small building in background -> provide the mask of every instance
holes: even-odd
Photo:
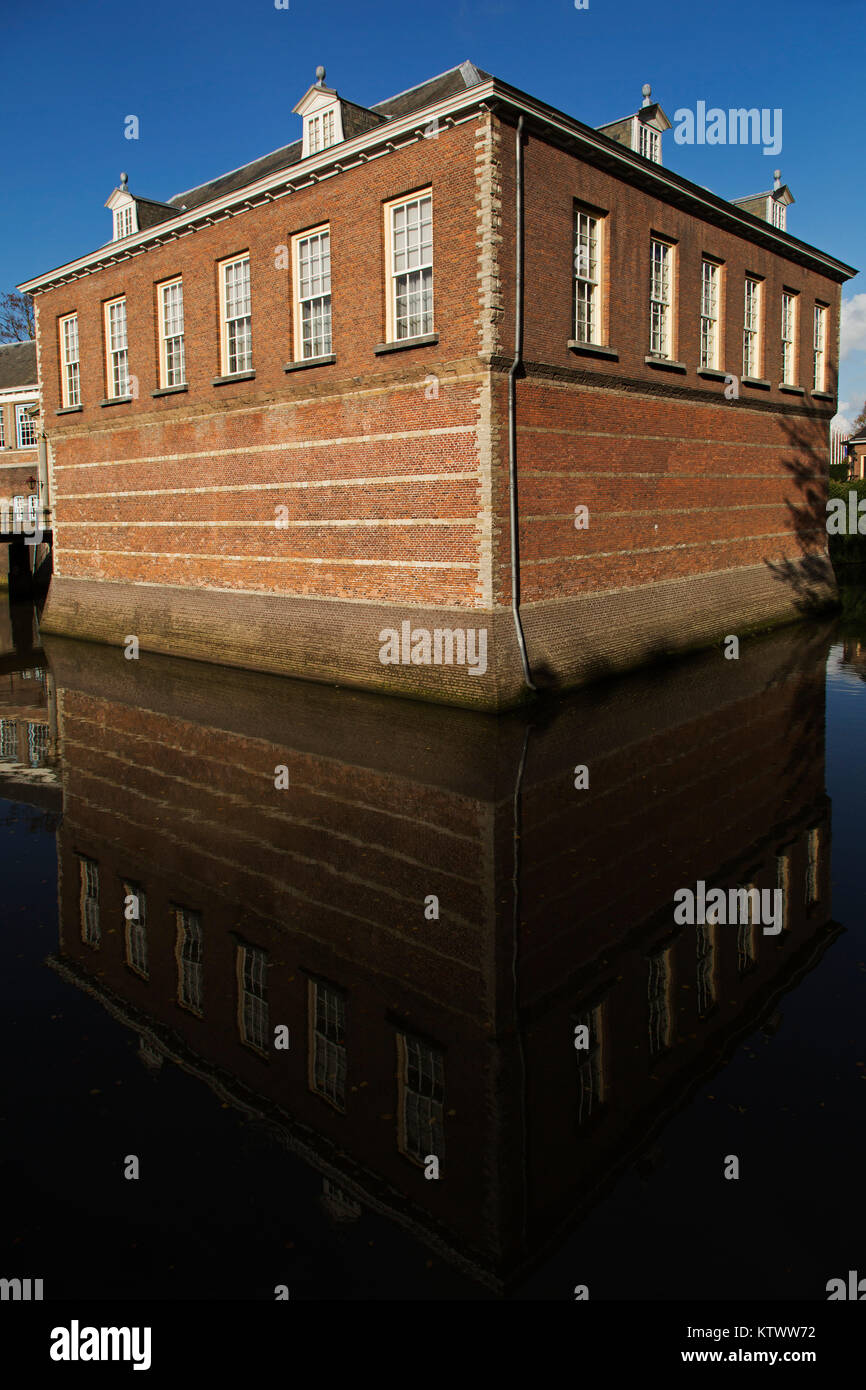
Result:
[[[37,496],[39,479],[38,454],[38,422],[31,412],[38,409],[39,395],[36,344],[34,340],[0,345],[0,512],[17,514],[21,524],[26,524],[28,508],[35,504],[28,503],[28,498]]]

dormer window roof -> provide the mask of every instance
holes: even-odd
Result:
[[[294,108],[294,112],[301,115],[303,120],[303,137],[302,158],[314,155],[344,140],[342,103],[336,91],[325,86],[325,69],[320,66],[317,70],[317,81],[304,95]]]
[[[120,187],[114,189],[104,205],[112,211],[113,221],[112,241],[121,240],[177,215],[178,209],[170,205],[132,195],[128,188],[128,175],[122,172]]]
[[[120,240],[135,233],[139,230],[136,205],[135,200],[129,192],[127,187],[128,175],[121,173],[121,186],[113,191],[105,205],[113,212],[113,240]]]
[[[786,217],[787,207],[795,201],[787,185],[782,184],[780,170],[775,170],[774,175],[774,189],[739,199],[731,200],[734,205],[768,222],[773,226],[781,230],[786,230]]]
[[[598,127],[599,132],[631,149],[650,161],[658,164],[662,164],[662,134],[673,125],[659,104],[652,102],[650,84],[645,84],[642,89],[642,107],[631,115]]]

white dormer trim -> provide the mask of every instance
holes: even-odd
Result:
[[[135,234],[140,230],[138,222],[136,201],[128,191],[116,188],[104,205],[112,211],[113,217],[113,240],[119,240]]]
[[[303,138],[302,159],[317,154],[343,141],[342,106],[336,91],[315,83],[292,110],[303,117]]]

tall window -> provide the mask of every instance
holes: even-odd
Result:
[[[814,311],[813,334],[813,390],[820,391],[825,391],[826,319],[826,308],[815,304]]]
[[[220,278],[222,313],[222,368],[225,375],[252,370],[250,273],[250,258],[246,256],[222,264]]]
[[[703,259],[701,269],[701,325],[700,364],[702,368],[718,369],[719,311],[719,266],[713,262]]]
[[[772,199],[772,225],[777,228],[782,230],[786,229],[786,206],[777,199]]]
[[[335,143],[335,114],[333,110],[329,110],[317,115],[310,117],[308,121],[308,153],[311,155],[329,147]]]
[[[4,411],[2,405],[0,405],[0,448],[5,448],[5,426]]]
[[[397,1034],[398,1066],[398,1145],[400,1152],[422,1165],[428,1155],[435,1155],[441,1160],[444,1153],[444,1054],[424,1041],[404,1034]]]
[[[671,1003],[671,950],[669,948],[650,957],[649,962],[647,991],[648,1003],[648,1022],[650,1055],[654,1056],[670,1047],[673,1029],[673,1021]]]
[[[575,214],[575,340],[582,343],[597,344],[602,343],[601,298],[600,224],[598,219],[578,210]]]
[[[80,404],[80,375],[78,329],[78,321],[77,314],[73,314],[59,320],[60,343],[62,370],[62,402],[64,407],[72,407]]]
[[[661,136],[659,131],[644,122],[640,122],[639,151],[641,155],[657,163],[661,163]]]
[[[295,360],[309,359],[332,354],[330,234],[328,228],[321,228],[295,239],[295,283],[296,291],[295,314]]]
[[[598,1006],[576,1017],[574,1026],[585,1026],[588,1030],[589,1045],[587,1049],[575,1049],[578,1066],[578,1123],[584,1123],[593,1114],[604,1099],[604,1086],[602,1032],[602,1005]]]
[[[136,230],[135,221],[134,207],[132,203],[114,211],[114,238],[118,239],[130,235]]]
[[[199,1015],[203,1014],[203,946],[201,916],[198,912],[179,906],[176,910],[177,933],[176,956],[178,971],[178,1002],[185,1008]]]
[[[309,985],[308,1000],[310,1028],[309,1067],[309,1088],[328,1100],[339,1109],[345,1109],[347,1063],[345,1025],[345,998],[343,993],[321,982],[310,980]]]
[[[715,925],[699,922],[696,926],[696,977],[697,1011],[699,1015],[704,1015],[712,1008],[716,1000],[715,956]]]
[[[159,286],[159,319],[161,382],[163,388],[182,385],[186,383],[185,363],[183,286],[181,278]]]
[[[743,365],[743,377],[759,378],[761,365],[760,320],[760,282],[747,276],[745,280],[744,303]]]
[[[15,409],[16,415],[16,429],[17,445],[18,449],[35,448],[37,444],[36,425],[29,413],[33,403],[16,405]]]
[[[108,397],[113,398],[126,398],[129,393],[127,320],[126,298],[120,298],[105,304],[105,330],[107,361],[107,379]]]
[[[99,871],[97,862],[82,855],[79,859],[80,883],[80,924],[82,941],[94,947],[99,947],[101,940],[99,897]]]
[[[0,759],[18,762],[18,727],[15,719],[0,719]]]
[[[125,902],[124,915],[126,938],[126,962],[135,972],[143,977],[148,979],[148,952],[145,891],[141,886],[124,880],[123,893]],[[127,917],[127,911],[134,912],[135,916]],[[126,899],[134,899],[127,906]]]
[[[268,1041],[267,960],[266,951],[253,946],[241,945],[238,949],[239,1011],[239,1023],[242,1041],[262,1052],[267,1051]]]
[[[387,206],[386,211],[386,228],[390,283],[388,297],[388,334],[395,341],[426,335],[433,332],[433,277],[432,196],[428,194]]]
[[[652,355],[667,358],[671,357],[672,297],[672,278],[671,274],[672,248],[668,243],[653,239],[651,243],[650,336],[650,351]]]
[[[797,297],[794,293],[782,291],[781,325],[782,355],[782,375],[781,379],[783,384],[796,384],[796,319]]]

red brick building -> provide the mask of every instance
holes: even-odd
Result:
[[[509,1287],[582,1216],[737,1043],[774,1015],[783,992],[816,963],[840,928],[831,921],[830,808],[824,785],[825,639],[807,627],[762,639],[720,679],[715,654],[702,654],[660,680],[651,671],[614,685],[604,702],[576,697],[533,726],[522,714],[495,719],[156,656],[134,664],[105,649],[53,638],[46,644],[56,682],[64,816],[58,835],[60,934],[55,966],[139,1035],[142,1061],[154,1068],[173,1061],[246,1115],[267,1120],[276,1139],[322,1174],[329,1200],[387,1213],[440,1253],[495,1288]],[[782,891],[782,929],[771,935],[755,925],[678,926],[671,917],[675,891],[700,881]],[[576,792],[572,772],[577,748],[592,750],[590,787]],[[433,1152],[441,1161],[440,1181],[425,1180],[424,1159]],[[589,1027],[590,1047],[575,1050],[575,1027]],[[280,1024],[291,1031],[288,1049],[274,1044]],[[138,900],[138,921],[124,916],[129,894]],[[275,787],[277,766],[288,768],[289,786]],[[424,909],[429,895],[439,898],[435,920]]]
[[[668,119],[647,93],[640,111],[596,131],[466,63],[368,110],[343,99],[320,78],[298,103],[303,139],[164,203],[133,196],[124,177],[109,199],[115,238],[107,245],[21,286],[34,295],[54,502],[55,574],[44,627],[116,644],[133,632],[146,648],[492,709],[520,701],[529,685],[568,685],[673,649],[788,618],[833,592],[823,525],[827,427],[835,411],[841,285],[854,271],[786,231],[787,185],[735,205],[672,173],[660,162]]]

